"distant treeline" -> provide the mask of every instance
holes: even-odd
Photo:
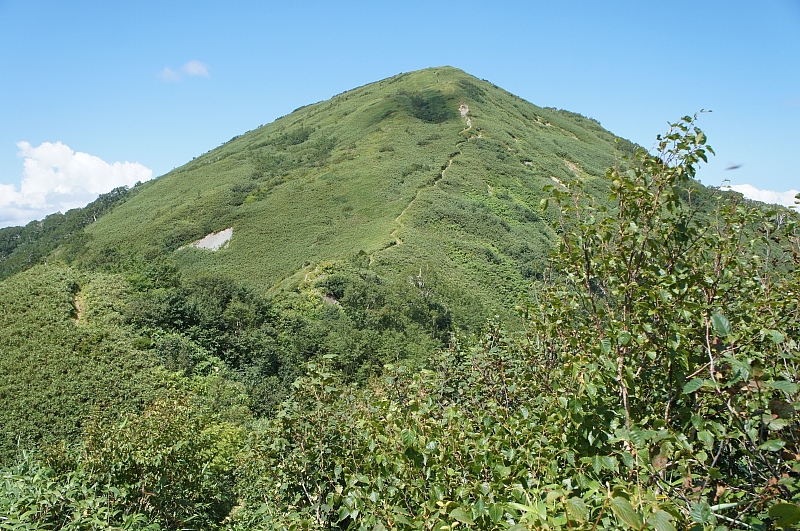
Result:
[[[42,220],[34,220],[24,226],[9,227],[0,229],[0,280],[8,277],[42,262],[48,254],[60,245],[64,245],[65,251],[72,255],[85,239],[83,229],[94,222],[117,205],[125,201],[135,194],[136,187],[130,189],[125,185],[100,196],[83,208],[72,209],[63,214],[59,212],[48,216]]]

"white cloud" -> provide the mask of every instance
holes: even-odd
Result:
[[[158,73],[162,80],[169,82],[176,82],[181,79],[180,75],[169,67],[166,67]]]
[[[24,170],[19,192],[13,184],[0,184],[0,226],[20,225],[58,211],[65,212],[70,209],[84,206],[102,194],[120,186],[130,186],[139,181],[146,181],[153,177],[151,170],[139,163],[123,162],[107,163],[100,158],[86,153],[76,152],[61,142],[52,143],[46,142],[35,148],[27,142],[18,142],[19,155],[24,158]]]
[[[167,82],[177,82],[182,80],[184,76],[201,77],[210,77],[209,65],[198,60],[191,60],[183,65],[176,71],[169,67],[166,67],[159,72],[161,79]]]
[[[800,191],[796,190],[790,190],[782,192],[767,190],[762,190],[748,184],[739,184],[735,185],[729,185],[722,188],[730,189],[738,192],[747,198],[770,204],[777,204],[789,207],[795,205],[795,197]]]
[[[208,77],[210,76],[208,65],[200,61],[196,60],[193,60],[188,62],[182,66],[182,71],[191,76]]]

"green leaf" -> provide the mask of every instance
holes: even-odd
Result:
[[[510,502],[508,505],[513,508],[526,513],[531,513],[534,515],[538,516],[541,521],[546,521],[547,515],[546,508],[546,504],[535,499],[532,503],[536,506],[529,506],[514,502]]]
[[[600,340],[600,350],[603,351],[603,354],[607,354],[612,351],[611,350],[611,340],[606,337],[604,337],[604,338]]]
[[[488,512],[489,516],[493,523],[498,523],[502,518],[505,512],[503,505],[500,503],[493,503],[489,508]]]
[[[800,522],[800,506],[790,503],[779,503],[770,507],[768,513],[771,518],[775,519],[775,523],[778,527],[787,528],[793,526],[795,523]]]
[[[592,465],[594,472],[598,474],[602,471],[603,467],[603,462],[600,455],[596,455],[591,458]]]
[[[589,512],[588,508],[583,500],[577,497],[572,497],[567,500],[566,505],[567,513],[574,519],[580,522],[584,522],[588,519]]]
[[[697,438],[705,444],[707,448],[713,448],[714,438],[712,433],[706,430],[703,430],[697,433]]]
[[[663,510],[659,510],[651,515],[647,518],[647,524],[652,526],[657,531],[676,531],[676,529],[672,522],[673,516]]]
[[[613,511],[625,524],[638,529],[642,527],[642,517],[632,506],[628,500],[622,497],[613,497],[611,501],[611,507]]]
[[[604,456],[600,458],[601,464],[602,462],[602,467],[609,471],[616,472],[618,467],[618,463],[615,457],[611,456]]]
[[[730,321],[722,314],[716,311],[711,317],[712,326],[716,334],[721,337],[726,337],[731,334],[732,329]]]
[[[767,383],[773,389],[785,392],[789,394],[793,394],[797,393],[798,389],[798,385],[792,382],[784,380],[774,380]]]
[[[449,513],[449,516],[454,519],[461,523],[468,525],[473,525],[474,521],[470,513],[461,508],[456,508]]]
[[[409,526],[413,526],[414,524],[407,518],[402,514],[396,512],[392,515],[394,522],[399,523]]]
[[[401,439],[405,446],[408,447],[413,445],[416,439],[416,435],[414,431],[407,429],[403,429],[401,433]]]
[[[782,344],[785,340],[785,335],[778,331],[774,330],[769,330],[768,333],[772,342],[778,344]]]
[[[786,442],[782,440],[769,440],[757,447],[761,450],[771,452],[778,451],[785,446]]]
[[[695,392],[703,386],[704,380],[700,378],[694,378],[685,384],[683,388],[683,394],[689,394]]]
[[[545,522],[547,519],[547,507],[545,502],[534,498],[533,503],[535,508],[538,516],[541,521]]]
[[[792,423],[789,419],[776,418],[772,418],[772,415],[768,414],[762,415],[762,419],[771,431],[779,431]]]
[[[600,346],[601,350],[604,354],[608,354],[611,350],[611,343],[609,339],[607,338],[604,338],[600,339]]]
[[[630,441],[634,443],[637,448],[643,448],[648,438],[646,432],[641,429],[637,427],[632,427],[629,432],[629,437]]]
[[[622,346],[626,346],[630,344],[631,340],[631,336],[630,332],[624,330],[619,332],[617,336],[617,340],[618,344]]]
[[[701,524],[706,523],[710,520],[712,516],[712,512],[709,505],[704,502],[699,503],[692,503],[690,510],[690,517],[696,522]]]
[[[524,513],[531,512],[535,512],[536,510],[535,508],[515,502],[511,502],[507,505],[512,508],[522,512]]]

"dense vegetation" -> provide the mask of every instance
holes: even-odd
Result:
[[[526,309],[528,330],[515,336],[492,324],[476,342],[456,346],[442,354],[424,371],[414,374],[390,366],[384,380],[366,391],[346,386],[324,365],[313,365],[291,400],[284,403],[273,421],[250,442],[240,528],[451,529],[458,525],[483,529],[596,528],[672,529],[789,528],[800,522],[800,455],[797,370],[800,306],[798,302],[800,244],[796,216],[713,198],[715,217],[700,216],[690,193],[696,163],[706,158],[705,136],[688,117],[660,141],[657,157],[644,156],[608,173],[616,208],[609,210],[576,185],[553,196],[563,214],[561,244],[552,275],[539,285],[536,298]]]
[[[102,274],[82,275],[66,268],[55,266],[39,266],[0,283],[0,299],[3,303],[0,313],[0,374],[4,375],[0,390],[0,424],[3,428],[0,438],[0,462],[7,463],[15,454],[17,447],[28,448],[35,443],[53,443],[63,439],[74,440],[80,438],[83,419],[97,409],[109,414],[138,411],[141,406],[151,401],[164,380],[153,357],[135,348],[131,329],[119,325],[119,317],[126,286],[121,278]]]
[[[711,151],[692,117],[677,123],[650,154],[627,145],[593,158],[607,134],[595,122],[567,112],[539,109],[450,68],[401,75],[306,108],[205,155],[169,177],[137,187],[137,194],[85,229],[85,248],[73,254],[57,247],[44,264],[0,282],[2,373],[14,376],[1,382],[0,529],[540,529],[775,529],[800,524],[800,437],[797,358],[800,339],[800,237],[797,213],[742,201],[736,195],[705,189],[693,180],[697,166]],[[415,181],[397,210],[368,178],[336,179],[336,188],[325,188],[317,180],[344,167],[377,177],[385,159],[420,157],[403,177]],[[178,247],[199,236],[232,224],[242,239],[215,253]],[[321,228],[311,226],[332,189],[354,206]],[[188,176],[193,178],[199,209],[174,212]],[[442,161],[422,160],[430,144],[446,148],[450,132],[458,147]],[[563,154],[549,152],[552,127],[585,141],[566,142]],[[280,256],[251,238],[283,238]],[[281,208],[293,232],[286,236],[271,208]],[[350,148],[357,125],[375,136]],[[468,102],[470,127],[457,110]],[[475,326],[497,304],[497,317]],[[384,243],[365,249],[363,237]],[[239,159],[227,169],[208,167]]]

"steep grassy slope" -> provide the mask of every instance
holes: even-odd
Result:
[[[182,270],[192,275],[222,275],[239,280],[262,293],[275,293],[349,264],[359,270],[369,269],[391,283],[426,282],[427,271],[463,325],[481,321],[492,308],[513,308],[531,278],[542,271],[552,235],[549,220],[537,210],[545,186],[575,178],[575,174],[600,175],[613,163],[614,137],[593,121],[572,113],[540,108],[454,68],[445,67],[403,74],[347,92],[327,101],[301,108],[273,123],[236,138],[143,187],[139,194],[87,229],[90,239],[86,261],[129,264],[142,256],[148,260],[171,253]],[[229,227],[235,229],[229,248],[216,252],[178,248],[206,234]]]

